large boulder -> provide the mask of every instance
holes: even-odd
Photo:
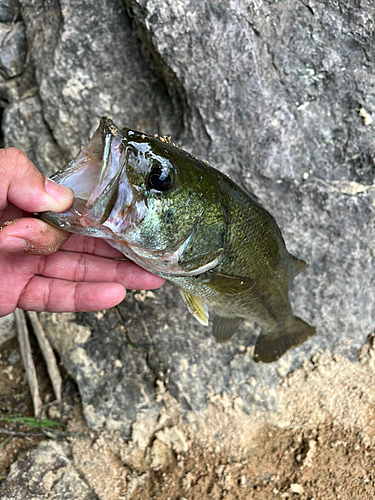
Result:
[[[291,296],[296,313],[318,329],[316,336],[272,365],[255,364],[251,355],[258,328],[247,321],[229,344],[217,345],[210,332],[191,317],[172,284],[152,293],[130,292],[124,302],[115,309],[102,313],[63,315],[43,314],[41,319],[65,366],[76,380],[82,395],[86,420],[95,427],[121,428],[126,437],[138,414],[154,414],[161,406],[154,389],[160,380],[188,414],[205,411],[209,396],[228,393],[246,413],[277,408],[279,379],[299,366],[319,348],[356,362],[358,350],[373,331],[374,305],[374,205],[375,145],[373,121],[375,111],[374,32],[374,6],[370,0],[363,0],[359,6],[347,3],[288,0],[284,2],[196,1],[114,0],[108,3],[83,0],[21,1],[21,18],[16,22],[24,23],[28,48],[27,63],[23,75],[0,73],[0,106],[4,107],[2,129],[6,146],[21,147],[44,173],[51,173],[77,154],[80,144],[87,142],[102,114],[109,114],[117,124],[152,133],[171,135],[178,144],[228,174],[253,193],[278,221],[290,252],[309,262],[309,267],[295,280]],[[6,10],[13,2],[0,0],[0,13]],[[0,19],[7,27],[11,21],[7,17]]]

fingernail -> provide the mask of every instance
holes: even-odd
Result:
[[[53,197],[57,201],[62,203],[70,201],[74,195],[73,191],[69,188],[65,186],[59,184],[49,179],[45,179],[45,188],[48,194]]]
[[[23,252],[27,250],[29,246],[29,243],[25,240],[19,237],[11,236],[9,236],[4,239],[4,241],[0,243],[0,252],[9,253],[14,253]]]

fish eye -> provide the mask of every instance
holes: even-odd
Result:
[[[150,189],[154,189],[158,191],[164,192],[168,190],[173,186],[173,182],[172,177],[170,173],[166,171],[166,169],[159,166],[154,166],[150,172],[147,179],[148,186]]]

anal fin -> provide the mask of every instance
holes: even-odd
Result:
[[[316,330],[301,319],[296,316],[290,326],[286,326],[284,330],[267,334],[261,333],[258,338],[255,346],[254,359],[255,363],[261,361],[265,363],[268,363],[276,361],[291,348],[296,347],[308,340],[311,336],[315,335]]]
[[[218,315],[214,317],[213,324],[213,334],[217,342],[223,343],[229,341],[232,337],[243,320],[243,317],[226,317]]]
[[[194,316],[198,321],[200,323],[208,327],[208,309],[206,305],[198,298],[193,295],[186,292],[180,289],[180,291],[184,301],[187,305],[189,310]]]

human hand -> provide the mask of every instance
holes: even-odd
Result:
[[[40,173],[24,153],[14,148],[0,149],[0,226],[4,226],[0,231],[0,317],[9,314],[18,307],[25,310],[59,312],[92,311],[112,307],[122,301],[126,293],[126,288],[135,289],[153,289],[162,285],[165,280],[149,273],[130,261],[114,259],[124,259],[123,254],[114,249],[102,240],[70,234],[27,215],[34,212],[50,211],[61,212],[68,209],[73,201],[73,191],[46,178]]]

